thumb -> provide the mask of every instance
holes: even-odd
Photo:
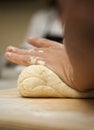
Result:
[[[43,38],[38,38],[34,37],[32,38],[28,38],[27,42],[32,45],[39,48],[47,48],[53,46],[57,46],[59,43],[60,45],[60,43],[53,41]]]

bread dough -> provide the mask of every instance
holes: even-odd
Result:
[[[86,93],[76,91],[76,90],[71,88],[64,83],[55,73],[46,67],[41,65],[32,65],[30,66],[25,68],[21,73],[18,78],[18,90],[19,90],[21,95],[25,97],[63,97],[80,98],[90,98],[94,97],[94,91],[90,91]]]

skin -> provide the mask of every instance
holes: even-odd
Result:
[[[93,18],[94,12],[94,1],[92,0],[87,1],[85,0],[80,1],[76,0],[67,1],[65,15],[65,35],[64,44],[62,45],[56,42],[40,38],[30,38],[28,39],[28,43],[33,45],[37,48],[34,50],[24,50],[12,47],[9,47],[6,49],[5,58],[17,64],[25,65],[26,66],[30,65],[30,57],[34,56],[38,56],[41,59],[46,62],[46,66],[52,70],[68,85],[74,89],[75,89],[82,92],[84,91],[88,91],[94,89],[94,80],[93,82],[94,76],[94,63],[93,59],[94,55],[94,16]]]
[[[73,81],[74,85],[73,86],[81,91],[86,91],[90,89],[94,89],[94,57],[93,59],[94,55],[94,1],[92,0],[81,0],[83,1],[75,0],[70,0],[72,1],[68,1],[67,8],[66,7],[65,29],[65,47],[67,51],[69,59],[73,69]]]
[[[70,70],[69,67],[69,62],[68,57],[65,51],[64,47],[65,46],[61,44],[56,42],[41,38],[30,38],[29,40],[28,38],[28,43],[29,43],[35,46],[37,48],[33,50],[32,49],[28,50],[21,49],[10,46],[6,49],[5,58],[6,58],[12,62],[14,62],[14,63],[26,66],[29,66],[30,64],[30,59],[32,56],[37,57],[41,57],[39,58],[43,60],[44,61],[45,61],[47,67],[54,71],[61,79],[66,82],[67,79],[65,79],[67,74],[66,74],[65,70]]]

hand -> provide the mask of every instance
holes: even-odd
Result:
[[[14,62],[14,63],[26,66],[30,65],[30,58],[34,56],[35,57],[45,58],[43,57],[47,58],[45,57],[45,53],[47,53],[47,49],[48,51],[50,47],[50,49],[53,48],[62,48],[62,45],[56,42],[41,38],[30,38],[29,40],[28,38],[28,43],[31,44],[37,48],[33,49],[25,50],[27,49],[21,49],[11,46],[7,47],[5,55],[5,59],[6,58],[12,62]]]
[[[68,84],[71,84],[67,82],[71,82],[70,81],[68,76],[69,73],[70,75],[71,68],[68,57],[67,56],[66,51],[64,45],[56,42],[41,38],[30,38],[29,40],[28,38],[28,43],[29,43],[36,47],[35,49],[26,50],[13,47],[11,47],[11,46],[6,49],[5,58],[12,62],[14,62],[14,63],[26,66],[32,65],[31,61],[30,63],[32,57],[36,57],[39,59],[36,61],[36,65],[38,61],[39,60],[41,60],[45,62],[45,66],[46,66],[55,72],[62,80]],[[68,73],[67,75],[66,73],[67,73]],[[68,79],[69,81],[67,81]]]
[[[56,42],[41,38],[30,38],[29,40],[28,38],[28,43],[29,43],[35,46],[36,48],[34,49],[26,50],[13,47],[11,47],[11,46],[6,49],[5,58],[9,60],[14,63],[22,65],[27,66],[34,64],[39,64],[38,60],[39,61],[43,61],[44,62],[46,67],[47,67],[57,74],[67,85],[79,91],[86,91],[88,87],[86,89],[86,85],[88,80],[83,79],[83,77],[77,78],[78,70],[76,75],[74,72],[74,69],[70,62],[70,60],[66,50],[65,44],[61,44]],[[32,58],[36,59],[32,63]]]

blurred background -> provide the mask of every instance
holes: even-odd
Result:
[[[11,44],[14,45],[18,46],[19,45],[23,42],[27,29],[29,23],[32,16],[32,14],[33,14],[40,9],[44,8],[46,0],[25,0],[27,1],[23,0],[1,0],[0,3],[0,51],[4,50],[6,47],[7,46]]]
[[[60,16],[58,19],[57,16],[57,9],[60,15],[61,11],[60,4],[58,7],[58,4],[53,2],[53,0],[52,1],[48,0],[1,0],[0,3],[0,89],[10,88],[18,86],[17,85],[17,79],[19,74],[16,67],[16,70],[15,67],[16,65],[9,62],[3,57],[5,50],[7,46],[12,45],[18,47],[20,47],[29,48],[29,47],[26,42],[27,37],[34,36],[42,36],[49,39],[54,40],[61,42],[63,38],[62,37],[62,33],[64,32],[63,28],[61,31],[62,25],[60,20]],[[46,30],[49,29],[45,27],[48,25],[51,30]],[[53,9],[50,8],[50,12],[48,7],[49,6],[51,6]],[[50,23],[48,20],[47,22],[47,17],[50,21]],[[39,18],[36,17],[39,15]],[[53,26],[53,29],[50,28]],[[49,2],[51,2],[50,5],[49,4]],[[54,10],[54,6],[55,8],[56,10]],[[49,12],[47,12],[47,8],[48,10]],[[33,23],[32,24],[32,25],[29,24]],[[40,34],[37,33],[40,32]],[[35,20],[36,22],[33,21]],[[46,24],[43,23],[45,23],[46,21]],[[35,17],[34,15],[35,13]],[[51,25],[50,24],[51,21]],[[45,35],[44,33],[45,31]]]

